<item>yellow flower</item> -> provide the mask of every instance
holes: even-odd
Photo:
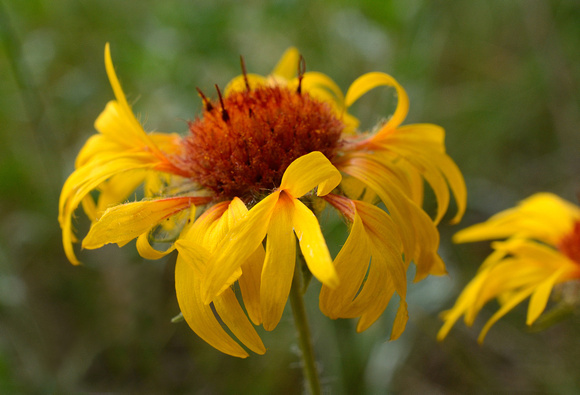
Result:
[[[472,325],[477,315],[484,305],[493,298],[497,298],[501,308],[486,322],[477,341],[482,342],[492,325],[525,299],[530,297],[526,323],[531,326],[545,309],[553,287],[557,284],[580,278],[580,208],[550,193],[538,193],[522,201],[517,207],[500,212],[483,223],[474,225],[459,232],[454,237],[454,241],[460,243],[491,239],[507,238],[507,240],[492,243],[493,252],[483,263],[474,279],[466,286],[453,307],[442,315],[445,322],[438,334],[438,339],[442,340],[448,333],[456,321],[463,315],[468,326]]]
[[[399,337],[407,322],[406,271],[412,261],[417,267],[416,280],[446,271],[437,253],[439,238],[436,226],[447,210],[452,189],[458,208],[454,221],[459,221],[465,209],[466,193],[462,175],[444,150],[444,129],[430,124],[399,126],[408,112],[407,92],[391,77],[382,73],[368,73],[355,80],[345,95],[326,74],[304,71],[304,62],[294,47],[288,50],[268,77],[245,73],[233,79],[222,93],[217,89],[218,100],[211,101],[198,89],[204,104],[204,114],[189,123],[188,136],[146,133],[131,111],[114,71],[108,45],[105,51],[106,68],[116,99],[108,104],[94,126],[100,133],[89,139],[78,156],[75,169],[62,189],[59,218],[65,251],[72,263],[79,263],[73,248],[75,237],[71,218],[80,204],[93,223],[81,246],[90,250],[112,242],[121,246],[137,237],[137,251],[146,259],[158,259],[177,249],[176,292],[181,311],[192,330],[216,349],[241,358],[249,355],[240,343],[258,354],[266,351],[252,324],[261,326],[272,331],[279,322],[290,291],[297,253],[296,240],[309,271],[321,282],[320,309],[331,318],[360,317],[358,331],[366,330],[382,313],[395,292],[401,301],[391,337]],[[399,103],[392,117],[374,133],[357,132],[358,120],[346,111],[363,94],[379,86],[395,87]],[[316,216],[327,202],[351,224],[350,236],[333,262]],[[433,220],[422,210],[424,181],[434,190],[439,210]],[[143,184],[143,199],[132,202],[125,201]],[[381,200],[387,207],[388,213],[373,205]],[[235,341],[222,327],[223,323],[240,342]],[[236,283],[241,295],[234,294]]]

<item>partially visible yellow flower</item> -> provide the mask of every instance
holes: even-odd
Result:
[[[525,299],[530,298],[526,323],[532,325],[545,309],[553,287],[557,284],[580,278],[580,208],[552,194],[546,193],[539,193],[522,201],[517,207],[500,212],[483,223],[474,225],[459,232],[454,236],[454,241],[460,243],[491,239],[507,238],[507,240],[492,243],[493,252],[484,262],[473,280],[467,285],[452,308],[442,314],[445,323],[437,335],[440,340],[446,336],[456,321],[463,315],[468,326],[472,325],[477,315],[484,305],[496,297],[500,304],[500,309],[487,321],[478,339],[481,343],[492,325]]]
[[[80,204],[93,223],[81,246],[90,250],[112,242],[121,246],[136,238],[137,251],[146,259],[158,259],[177,249],[176,292],[181,311],[192,330],[216,349],[241,358],[249,355],[240,343],[260,355],[266,351],[252,324],[271,330],[278,325],[291,288],[298,248],[309,270],[322,284],[319,307],[331,318],[360,318],[357,330],[363,331],[378,319],[396,292],[401,300],[391,337],[396,338],[403,332],[407,320],[406,271],[412,261],[417,267],[415,280],[445,273],[445,267],[437,253],[439,238],[436,226],[447,210],[452,190],[459,210],[452,221],[459,221],[465,209],[466,193],[462,175],[444,150],[444,129],[430,124],[400,126],[408,111],[409,102],[405,90],[391,77],[383,73],[368,73],[355,80],[345,95],[326,74],[304,71],[304,61],[294,47],[288,50],[268,77],[245,73],[231,81],[223,93],[217,89],[218,100],[210,100],[199,90],[204,106],[203,115],[190,122],[188,136],[146,133],[132,113],[114,71],[108,45],[104,54],[107,71],[116,99],[108,104],[95,125],[99,133],[88,140],[77,158],[76,168],[64,185],[59,205],[64,247],[70,262],[79,263],[73,249],[75,238],[71,218]],[[365,92],[380,86],[395,88],[399,102],[393,116],[374,133],[357,132],[358,120],[347,111]],[[351,228],[346,244],[333,262],[316,215],[326,203],[341,213]],[[434,190],[439,208],[433,219],[422,210],[424,181]],[[143,185],[143,200],[126,202],[135,190]],[[381,201],[389,212],[374,206]],[[240,341],[234,340],[222,325]],[[233,292],[237,283],[240,295]]]

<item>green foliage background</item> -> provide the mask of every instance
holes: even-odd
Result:
[[[94,132],[93,122],[113,95],[104,72],[103,55],[105,42],[110,42],[118,76],[148,130],[186,133],[186,120],[195,118],[202,108],[194,87],[210,92],[215,82],[222,86],[239,72],[239,54],[243,54],[250,72],[268,73],[287,46],[296,45],[305,57],[308,69],[321,71],[333,77],[344,90],[358,75],[374,70],[392,74],[408,91],[412,105],[406,123],[429,122],[441,125],[447,130],[447,149],[467,177],[469,209],[460,226],[441,225],[441,252],[450,273],[448,277],[430,279],[410,287],[410,321],[404,334],[397,342],[387,342],[393,314],[390,310],[367,332],[356,335],[353,321],[330,321],[317,310],[317,283],[308,292],[308,308],[324,386],[328,393],[462,394],[513,393],[579,394],[580,382],[576,361],[580,351],[578,320],[574,316],[541,332],[531,333],[525,326],[525,306],[521,306],[494,327],[482,347],[474,339],[495,306],[485,310],[472,330],[459,323],[443,343],[435,342],[439,311],[448,308],[489,251],[489,243],[453,246],[450,235],[538,191],[551,191],[574,202],[580,189],[580,3],[575,0],[490,0],[486,1],[366,0],[357,2],[324,0],[228,1],[4,0],[0,2],[0,362],[0,394],[123,393],[171,394],[301,393],[302,384],[291,314],[286,314],[276,331],[262,334],[268,353],[241,360],[222,355],[198,339],[184,324],[169,323],[178,310],[173,288],[173,258],[156,262],[142,261],[131,246],[81,252],[85,266],[73,268],[63,255],[57,217],[58,195],[81,145]],[[368,128],[393,110],[387,90],[366,95],[353,110]],[[330,218],[321,220],[328,230],[329,243],[335,251],[346,237]]]

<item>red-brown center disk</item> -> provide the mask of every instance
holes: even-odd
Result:
[[[560,243],[559,248],[561,252],[567,256],[572,260],[580,265],[580,221],[577,221],[574,226],[572,232],[565,236]]]
[[[330,161],[334,157],[344,125],[335,115],[328,104],[313,98],[305,92],[298,93],[285,87],[274,87],[263,86],[247,91],[232,93],[223,99],[224,112],[220,103],[213,103],[203,116],[189,123],[190,133],[183,141],[184,153],[180,158],[180,166],[194,181],[214,192],[218,200],[236,197],[248,201],[279,186],[284,172],[292,161],[313,151],[321,151]]]

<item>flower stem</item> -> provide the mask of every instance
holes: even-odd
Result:
[[[301,263],[299,258],[297,262],[290,292],[290,300],[296,329],[298,333],[304,374],[309,386],[311,395],[319,395],[321,391],[320,385],[311,338],[311,336],[305,309],[303,295],[302,276]]]

